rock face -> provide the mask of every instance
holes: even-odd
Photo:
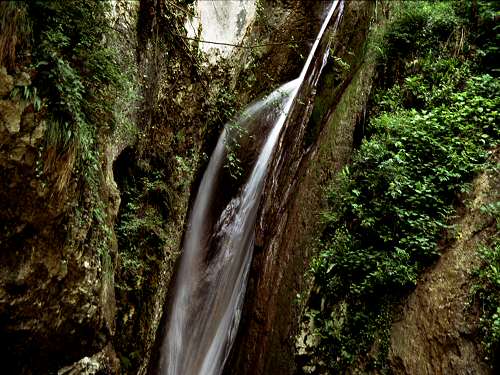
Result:
[[[14,87],[13,81],[14,83],[14,81],[13,77],[7,74],[7,69],[3,66],[0,70],[0,96],[7,96],[11,91]]]
[[[500,197],[498,173],[490,172],[481,175],[475,180],[469,203],[459,213],[460,217],[456,223],[456,240],[443,249],[443,253],[438,262],[419,281],[417,287],[404,303],[396,321],[392,324],[389,355],[390,366],[394,374],[490,374],[491,370],[484,360],[479,340],[480,334],[479,327],[480,307],[471,303],[471,290],[474,281],[472,272],[481,264],[477,247],[494,233],[494,225],[488,217],[480,212],[480,206],[496,200]]]
[[[208,55],[211,63],[215,63],[222,58],[226,58],[231,56],[235,49],[235,45],[240,44],[244,38],[248,28],[255,20],[257,4],[255,0],[248,0],[244,1],[234,0],[227,0],[223,2],[217,2],[197,1],[195,13],[194,17],[188,19],[185,25],[188,32],[187,36],[191,38],[196,38],[207,42],[200,42],[199,49]],[[215,45],[213,42],[220,43]]]
[[[0,315],[2,338],[2,355],[6,356],[3,362],[12,372],[30,373],[31,369],[43,369],[52,363],[54,354],[63,361],[80,355],[80,351],[92,350],[95,335],[102,331],[104,337],[112,332],[114,325],[113,308],[114,304],[113,287],[100,279],[106,269],[89,245],[83,245],[86,240],[96,239],[96,232],[90,228],[91,222],[84,219],[78,224],[68,218],[72,201],[64,195],[54,194],[54,185],[45,186],[36,177],[36,157],[45,125],[34,121],[28,108],[16,121],[15,137],[3,137],[1,165],[0,220],[3,233],[0,241],[2,248],[0,259],[3,266],[0,275]],[[66,232],[71,233],[72,243],[66,242]],[[114,205],[109,200],[109,208]],[[53,177],[57,181],[59,174]],[[66,194],[75,194],[70,190]],[[111,293],[106,292],[111,287]]]
[[[301,67],[296,51],[282,45],[280,58],[275,60],[272,47],[263,48],[258,55],[252,49],[231,49],[230,57],[218,59],[216,66],[210,63],[210,56],[198,55],[197,44],[177,36],[179,24],[186,24],[182,12],[165,22],[166,4],[161,1],[143,0],[139,12],[140,38],[138,56],[140,68],[144,77],[143,93],[144,101],[140,119],[141,135],[137,142],[126,147],[114,163],[114,177],[122,194],[122,200],[115,228],[118,238],[118,266],[115,273],[118,308],[117,317],[117,331],[114,342],[121,358],[124,371],[143,374],[147,369],[151,352],[162,314],[168,314],[164,307],[169,284],[180,249],[188,207],[207,162],[202,153],[209,155],[223,125],[235,111],[261,94],[270,92],[274,86],[297,75]],[[281,28],[289,14],[282,11],[270,30],[259,30],[262,41],[277,37],[275,30]],[[249,43],[265,19],[255,19],[242,43]],[[226,2],[206,2],[212,7],[225,8]],[[266,71],[267,77],[259,80],[254,76]],[[296,39],[304,29],[293,30]],[[300,1],[292,1],[289,5],[297,6]]]

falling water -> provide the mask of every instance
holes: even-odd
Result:
[[[191,212],[183,246],[183,251],[176,277],[172,298],[166,313],[168,318],[155,372],[162,375],[213,375],[221,373],[235,337],[239,322],[254,245],[254,229],[258,207],[268,167],[281,132],[298,94],[305,81],[310,85],[315,85],[328,55],[328,42],[316,68],[309,68],[325,31],[340,1],[334,1],[325,19],[301,73],[298,78],[283,85],[265,98],[251,105],[236,121],[238,127],[246,127],[253,123],[269,124],[270,128],[251,173],[240,191],[218,214],[214,214],[218,200],[217,196],[232,128],[226,128],[221,135],[203,177]]]

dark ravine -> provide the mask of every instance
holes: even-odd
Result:
[[[235,121],[236,125],[228,124],[221,136],[204,175],[192,210],[174,287],[172,300],[165,310],[167,323],[158,358],[158,368],[151,373],[166,373],[177,374],[190,373],[217,374],[221,372],[234,339],[237,328],[254,246],[254,227],[264,181],[268,180],[267,174],[269,162],[273,157],[277,141],[281,138],[282,127],[301,126],[301,122],[307,123],[312,105],[303,104],[313,102],[315,87],[328,58],[331,37],[337,30],[344,13],[344,3],[337,1],[332,3],[321,23],[321,27],[299,77],[281,86],[266,98],[253,104]],[[249,164],[251,172],[238,192],[219,208],[221,186],[232,182],[223,180],[222,171],[224,161],[224,147],[235,125],[253,133],[242,137],[253,137],[253,143],[263,143],[255,151],[255,165]],[[267,133],[262,126],[270,127]],[[245,142],[238,147],[244,148]],[[281,153],[287,149],[278,149]],[[256,131],[251,130],[257,125]]]

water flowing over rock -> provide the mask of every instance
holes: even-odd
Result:
[[[498,313],[500,294],[492,296],[491,261],[499,224],[489,214],[498,210],[498,168],[486,169],[464,194],[486,157],[498,164],[497,99],[497,20],[494,2],[323,0],[179,0],[39,1],[0,1],[0,270],[0,363],[5,374],[295,375],[306,373],[490,374],[498,363]],[[353,170],[365,146],[384,164],[363,164],[363,171],[380,171],[380,186],[360,189],[347,187],[351,198],[330,202],[338,187],[365,174]],[[396,236],[410,243],[405,218],[416,217],[414,229],[441,215],[429,231],[444,230],[437,251],[423,235],[404,251],[391,245]],[[363,228],[368,245],[349,254],[342,269],[337,243],[325,240],[342,229]],[[415,142],[394,131],[425,119],[429,128],[466,132],[450,145],[439,146],[446,133],[415,133]],[[355,197],[381,197],[399,183],[395,176],[412,179],[371,213],[371,203],[354,204]],[[453,220],[447,210],[422,217],[414,209],[430,208],[434,197],[434,205],[449,199],[458,213]],[[411,165],[426,167],[428,176],[399,162],[410,160],[410,148],[424,151]],[[370,148],[380,135],[391,137],[389,147]],[[323,259],[328,259],[325,283],[315,271]],[[447,107],[455,97],[461,101],[453,114]],[[441,168],[433,162],[439,160],[458,166]],[[378,238],[388,224],[393,234]],[[356,277],[368,289],[360,295]],[[465,172],[471,179],[452,182]],[[429,183],[439,179],[439,191]],[[330,223],[340,213],[344,219]],[[402,208],[396,213],[384,208]]]
[[[238,327],[254,245],[254,229],[258,207],[269,164],[284,125],[291,113],[308,109],[296,98],[304,99],[311,93],[319,78],[329,52],[330,33],[325,33],[335,11],[342,4],[335,0],[327,14],[306,62],[299,77],[275,90],[272,94],[250,106],[235,123],[237,129],[244,123],[252,123],[253,119],[263,121],[261,125],[273,124],[247,181],[219,214],[215,202],[225,157],[228,152],[228,133],[235,130],[233,124],[229,124],[221,136],[203,178],[192,210],[184,243],[181,261],[176,277],[172,299],[166,311],[166,323],[165,336],[160,347],[158,364],[151,372],[161,374],[221,374],[228,356]],[[335,29],[343,12],[339,11],[333,25]],[[258,136],[266,135],[261,132]]]

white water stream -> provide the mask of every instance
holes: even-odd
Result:
[[[179,267],[169,308],[165,312],[168,316],[164,338],[161,343],[157,372],[162,375],[216,375],[221,374],[237,332],[254,246],[254,228],[262,191],[271,160],[283,127],[289,115],[294,102],[307,74],[315,74],[312,85],[316,83],[328,55],[328,47],[324,52],[317,71],[311,73],[309,68],[322,38],[339,3],[337,0],[331,6],[299,77],[285,84],[266,97],[247,108],[236,122],[240,126],[256,121],[271,123],[271,129],[265,141],[250,175],[238,194],[227,204],[218,218],[214,218],[212,210],[217,199],[217,188],[227,154],[228,129],[223,131],[202,179],[190,216]]]

